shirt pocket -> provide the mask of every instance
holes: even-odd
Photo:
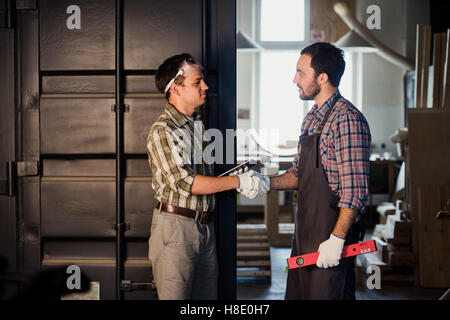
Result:
[[[322,162],[325,168],[329,163],[330,149],[332,146],[332,139],[331,139],[327,136],[323,136],[322,134],[320,144],[320,153],[322,158]]]

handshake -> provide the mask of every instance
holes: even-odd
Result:
[[[253,170],[243,172],[241,168],[239,171],[236,171],[230,174],[230,176],[236,175],[238,176],[240,185],[237,191],[241,193],[245,196],[251,199],[261,197],[267,193],[270,188],[270,181],[269,177],[265,176],[260,173]],[[248,168],[245,169],[248,170]]]

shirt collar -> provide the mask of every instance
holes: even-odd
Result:
[[[338,89],[328,100],[323,103],[320,107],[316,104],[313,107],[313,111],[312,109],[313,114],[318,116],[319,117],[323,118],[331,106],[331,104],[334,100],[335,98],[338,99],[339,99],[340,95],[340,91]]]
[[[178,127],[182,127],[184,125],[188,122],[188,120],[175,106],[168,102],[166,104],[165,110],[166,112],[172,119]],[[199,120],[199,113],[198,115],[195,111],[192,117],[193,117],[194,121]]]

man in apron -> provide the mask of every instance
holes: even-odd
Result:
[[[342,97],[338,89],[339,83],[345,68],[342,50],[328,43],[317,42],[302,50],[297,66],[294,83],[298,86],[301,100],[314,100],[316,103],[307,114],[303,122],[298,147],[298,153],[293,162],[293,167],[282,175],[271,178],[270,189],[284,190],[298,189],[298,211],[296,217],[291,257],[319,251],[319,256],[316,265],[289,270],[285,299],[355,299],[355,258],[340,259],[344,245],[355,243],[362,239],[363,230],[360,214],[365,211],[365,203],[368,197],[369,177],[369,161],[371,138],[369,127],[365,118],[349,101]]]

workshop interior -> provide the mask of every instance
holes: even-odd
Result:
[[[300,100],[293,79],[301,49],[315,42],[330,42],[344,51],[346,67],[338,90],[367,118],[371,133],[369,197],[366,204],[364,241],[371,244],[356,255],[356,300],[450,300],[450,37],[449,2],[434,0],[81,0],[0,0],[0,300],[52,299],[60,300],[158,300],[147,248],[156,201],[146,147],[148,130],[164,110],[165,96],[156,89],[155,78],[158,67],[167,57],[187,51],[201,64],[209,91],[200,115],[206,129],[216,129],[233,142],[232,149],[223,144],[223,159],[214,165],[217,176],[248,160],[259,162],[254,169],[267,176],[278,176],[290,168],[297,151],[301,123],[315,102]],[[214,217],[219,267],[218,300],[284,300],[289,263],[298,268],[307,258],[289,261],[298,203],[298,192],[271,190],[262,198],[250,199],[233,190],[217,193]]]

